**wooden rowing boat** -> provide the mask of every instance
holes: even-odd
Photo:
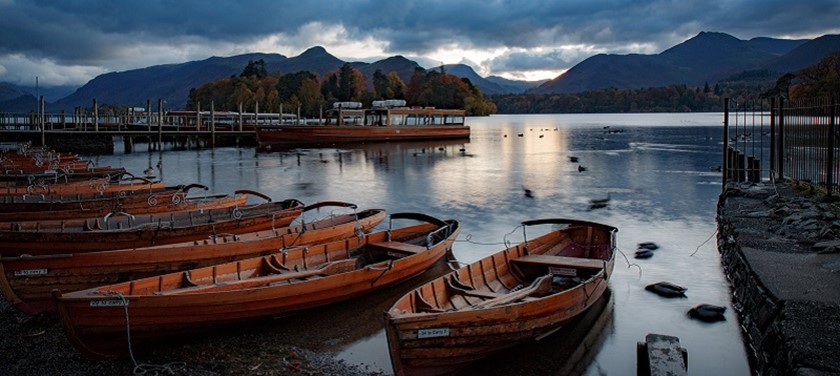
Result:
[[[214,209],[242,206],[247,203],[248,195],[240,191],[236,191],[233,196],[224,194],[196,196],[188,196],[189,190],[193,188],[208,188],[199,184],[193,184],[175,189],[148,192],[145,196],[141,194],[127,195],[121,198],[117,196],[78,200],[57,201],[24,201],[20,200],[6,204],[0,199],[0,222],[49,221],[99,217],[103,218],[109,214],[124,213],[134,215]]]
[[[57,307],[68,339],[83,354],[99,358],[126,355],[129,345],[135,350],[163,338],[188,334],[211,327],[278,315],[333,303],[377,290],[421,274],[442,258],[451,247],[460,230],[458,222],[453,220],[442,221],[425,215],[401,213],[392,215],[391,220],[403,218],[422,220],[422,224],[397,228],[310,247],[298,247],[266,256],[64,294],[54,290]]]
[[[34,183],[26,186],[0,186],[0,196],[45,195],[101,194],[104,194],[126,190],[155,189],[165,188],[163,182],[159,181],[153,181],[144,177],[135,176],[129,173],[125,173],[118,176],[108,176],[98,179],[92,179],[85,181],[58,182],[54,184],[45,183],[41,184]]]
[[[364,235],[384,220],[386,215],[384,209],[371,209],[355,212],[355,205],[341,202],[321,202],[306,207],[304,212],[329,207],[346,207],[354,209],[353,213],[336,215],[332,212],[328,217],[287,227],[235,235],[212,236],[200,241],[193,241],[162,246],[95,252],[60,254],[41,256],[0,257],[0,289],[8,301],[20,311],[31,314],[54,310],[54,305],[50,292],[54,289],[69,292],[136,279],[201,267],[274,253],[287,248],[316,244]]]
[[[170,199],[178,192],[185,194],[194,188],[207,188],[200,184],[190,184],[148,189],[131,189],[104,193],[46,194],[0,195],[0,212],[47,211],[81,208],[94,208],[100,206],[112,206],[116,203],[125,203],[131,205],[150,201],[149,196],[155,196],[154,200],[158,201],[164,196],[169,195]]]
[[[261,203],[238,207],[142,215],[115,215],[103,218],[57,221],[17,222],[0,222],[0,255],[6,256],[35,255],[46,255],[62,253],[79,253],[160,245],[203,239],[210,235],[237,234],[288,226],[301,212],[304,205],[298,200],[290,199],[282,201]],[[259,194],[252,191],[242,191],[252,194]]]
[[[508,248],[425,284],[404,295],[385,313],[386,331],[392,364],[396,375],[433,375],[450,373],[474,361],[523,342],[547,336],[587,309],[598,300],[607,287],[613,269],[616,228],[590,222],[561,219],[547,219],[523,222],[523,228],[539,224],[552,224],[565,226],[539,237]]]

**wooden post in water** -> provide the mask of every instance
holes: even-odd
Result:
[[[242,127],[243,123],[243,104],[240,102],[238,105],[238,123],[240,128]]]
[[[92,101],[93,109],[93,110],[94,131],[97,132],[99,131],[99,126],[98,128],[99,123],[98,114],[98,110],[97,101],[94,97]]]
[[[196,131],[200,131],[201,129],[201,102],[197,102],[196,107]]]
[[[258,116],[259,118],[259,102],[257,101],[255,103],[254,124],[255,128],[259,123]],[[243,129],[242,125],[240,123],[239,131],[242,131]]]
[[[151,133],[151,103],[150,99],[147,99],[146,108],[146,115],[147,131]],[[150,142],[151,144],[151,140],[150,138]]]
[[[163,100],[159,98],[158,105],[158,114],[157,118],[158,126],[158,150],[162,150],[162,129],[163,123],[162,108]]]
[[[215,112],[214,101],[211,101],[211,121],[210,125],[211,139],[211,147],[214,148],[215,146]],[[241,111],[240,113],[240,120],[241,118]]]
[[[664,376],[676,376],[687,375],[688,363],[688,354],[685,348],[681,346],[678,337],[651,333],[646,335],[646,342],[637,342],[637,375]]]

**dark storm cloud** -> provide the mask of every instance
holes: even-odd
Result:
[[[46,59],[58,65],[98,66],[108,70],[111,60],[144,59],[143,52],[136,49],[136,45],[154,45],[181,49],[187,45],[203,45],[209,50],[219,45],[219,55],[231,54],[231,46],[244,46],[273,34],[292,39],[285,44],[297,46],[318,38],[300,33],[302,26],[315,24],[327,28],[341,24],[347,38],[361,40],[372,38],[385,42],[385,53],[423,55],[443,46],[455,46],[466,49],[530,49],[541,46],[544,52],[513,53],[497,58],[491,65],[509,70],[552,67],[562,70],[586,57],[556,51],[562,46],[574,45],[591,47],[601,52],[624,53],[643,47],[657,53],[702,31],[721,31],[746,39],[758,36],[812,36],[839,31],[837,16],[840,12],[838,0],[814,0],[806,2],[743,0],[720,1],[628,0],[516,1],[512,0],[380,1],[278,1],[264,0],[242,1],[185,0],[105,1],[28,1],[0,0],[0,58],[21,55],[31,60]]]

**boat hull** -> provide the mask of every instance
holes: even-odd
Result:
[[[354,214],[346,214],[292,227],[242,234],[235,236],[220,236],[197,241],[160,246],[110,251],[25,257],[0,257],[0,289],[13,306],[24,313],[35,314],[56,309],[50,292],[55,289],[70,292],[141,278],[196,268],[274,253],[290,247],[316,244],[344,239],[370,231],[385,218],[385,210],[371,209]]]
[[[71,220],[66,222],[58,221],[41,222],[1,223],[0,230],[0,256],[47,255],[90,252],[144,247],[204,239],[209,236],[225,234],[239,234],[288,226],[303,211],[303,204],[296,200],[286,200],[238,208],[229,208],[148,215],[134,219],[130,216],[120,216],[107,223],[110,229],[98,229],[106,221],[81,219],[82,227]],[[69,229],[69,223],[73,223],[75,228]]]
[[[424,235],[441,227],[426,224],[369,234],[362,238],[353,238],[311,247],[292,249],[270,256],[172,274],[65,294],[54,291],[58,311],[69,340],[84,355],[101,358],[126,355],[128,351],[128,334],[126,330],[126,317],[130,319],[131,349],[137,351],[160,339],[186,335],[214,327],[289,313],[333,303],[371,292],[409,279],[422,273],[443,258],[454,242],[459,230],[457,222],[449,221],[453,229],[446,237],[423,251],[409,256],[362,266],[341,273],[251,287],[216,291],[218,286],[225,287],[224,283],[199,284],[195,286],[212,290],[208,292],[172,292],[164,287],[173,280],[179,281],[186,276],[193,278],[213,278],[235,269],[237,274],[252,264],[274,258],[277,263],[302,266],[313,260],[301,261],[313,257],[334,261],[356,252],[370,252],[368,245],[389,241],[391,237]]]
[[[453,139],[467,139],[471,136],[469,126],[459,125],[387,126],[337,126],[315,125],[313,126],[288,126],[262,127],[257,129],[258,142],[261,148],[269,148],[273,146],[284,146],[306,144],[330,144],[396,141],[438,140]]]
[[[567,238],[557,231],[519,245],[506,249],[423,285],[403,296],[385,315],[385,324],[392,364],[396,375],[440,375],[452,373],[475,361],[524,342],[542,338],[553,333],[584,312],[598,300],[607,288],[615,260],[613,250],[615,242],[611,228],[605,226],[602,231],[590,231],[581,237],[571,236]],[[589,275],[580,274],[583,281],[547,294],[534,297],[524,295],[518,300],[505,301],[506,297],[516,295],[518,291],[527,291],[529,287],[512,288],[503,294],[493,294],[493,290],[500,291],[513,284],[515,274],[525,274],[510,261],[532,255],[541,256],[540,251],[568,260],[564,253],[576,253],[575,244],[587,244],[586,237],[591,244],[600,244],[597,257],[587,260],[588,267],[594,267]],[[572,269],[531,265],[543,269],[541,273],[571,273]],[[471,295],[455,295],[452,285],[472,286]],[[518,281],[531,281],[535,278],[519,278]],[[490,304],[493,300],[500,301],[498,305]],[[588,222],[576,222],[584,227]]]

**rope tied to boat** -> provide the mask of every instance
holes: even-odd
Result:
[[[386,272],[392,269],[393,264],[393,260],[388,260],[387,262],[387,266],[385,267],[375,267],[371,265],[366,268],[369,270],[382,270],[382,271],[379,276],[378,276],[371,282],[371,286],[374,286],[379,279],[383,276],[384,276]]]
[[[186,362],[182,361],[171,362],[162,364],[138,363],[134,354],[131,342],[131,331],[129,311],[129,302],[122,293],[118,291],[107,290],[99,292],[105,295],[116,296],[121,300],[125,315],[127,346],[130,358],[135,366],[133,370],[133,375],[147,375],[145,374],[157,375],[163,373],[174,375],[186,368]]]

